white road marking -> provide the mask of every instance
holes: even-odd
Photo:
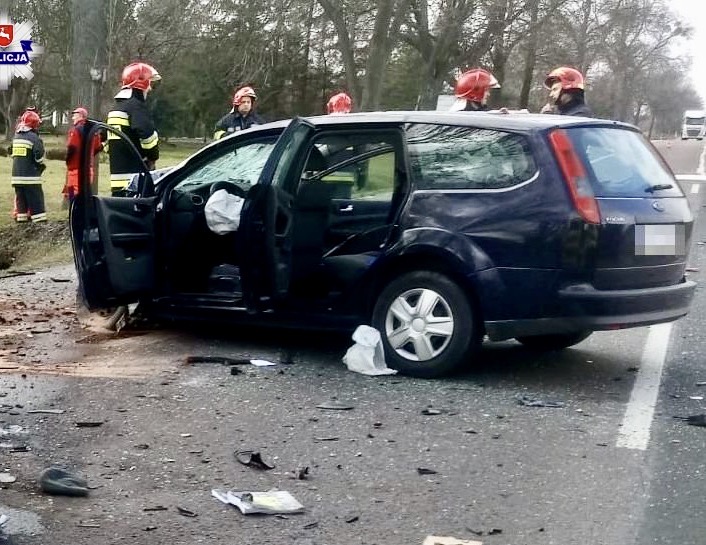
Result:
[[[616,444],[620,448],[646,450],[649,440],[654,411],[658,396],[663,368],[665,361],[672,328],[672,322],[650,326],[643,352],[640,366],[626,410]]]
[[[696,194],[699,193],[700,185],[693,184],[691,188],[691,192],[692,194]]]

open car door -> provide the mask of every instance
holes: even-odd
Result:
[[[279,138],[263,169],[258,181],[249,191],[242,211],[240,228],[243,251],[240,270],[245,306],[251,311],[261,311],[271,309],[281,299],[287,295],[291,276],[291,259],[294,200],[299,181],[296,175],[303,159],[301,151],[314,131],[313,125],[300,118],[295,118]]]
[[[79,283],[79,288],[85,304],[91,310],[111,307],[137,302],[141,296],[152,294],[155,282],[155,213],[157,198],[154,194],[154,185],[148,169],[142,160],[138,184],[138,195],[133,197],[116,197],[102,196],[92,192],[97,185],[92,183],[93,139],[98,132],[109,131],[127,142],[136,155],[140,157],[138,150],[122,132],[100,122],[87,120],[80,153],[79,192],[70,209],[70,224],[74,257]]]

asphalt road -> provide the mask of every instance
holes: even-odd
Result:
[[[670,329],[648,328],[595,334],[573,349],[538,356],[514,342],[486,344],[473,370],[446,380],[427,381],[394,376],[371,378],[348,372],[340,359],[351,341],[335,336],[274,331],[173,329],[109,335],[80,327],[72,313],[73,281],[70,267],[0,281],[0,368],[0,421],[0,462],[18,480],[0,489],[0,512],[11,516],[7,526],[17,544],[194,544],[421,544],[427,534],[453,536],[493,545],[704,544],[706,430],[672,418],[705,412],[706,378],[704,369],[706,296],[700,287],[691,314]],[[244,515],[210,497],[212,488],[264,491],[274,487],[291,492],[305,507],[305,513],[282,517]],[[36,491],[40,469],[55,462],[86,476],[92,489],[88,498],[51,498]],[[695,269],[705,268],[706,219],[702,216],[704,186],[690,182],[683,184],[697,220],[689,266]],[[673,141],[656,143],[676,173],[697,173],[704,143]],[[217,364],[184,364],[189,354],[293,360],[293,364],[264,368],[239,366],[243,373],[231,376],[229,367]],[[232,453],[240,449],[256,449],[277,468],[266,472],[239,464]],[[561,402],[561,407],[527,407],[516,403],[521,394],[539,400]],[[293,480],[287,472],[309,466],[309,479]],[[316,408],[327,403],[346,405],[348,411]],[[181,516],[176,507],[190,509],[197,517]],[[11,452],[7,445],[29,447],[29,452]],[[99,427],[77,427],[76,422],[101,422]],[[57,409],[61,414],[31,413],[36,409]],[[22,433],[10,433],[10,425],[22,426]],[[704,274],[696,269],[688,274],[698,280]],[[657,392],[653,410],[648,401]],[[437,472],[422,475],[419,468]]]

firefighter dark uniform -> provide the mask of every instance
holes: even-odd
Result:
[[[41,176],[46,167],[44,163],[44,148],[43,143],[37,132],[41,120],[35,112],[26,112],[18,126],[12,142],[12,153],[13,163],[11,179],[11,183],[15,190],[16,221],[20,223],[31,221],[35,223],[45,221],[47,217],[45,207]]]
[[[159,157],[159,137],[146,104],[146,94],[151,88],[151,83],[159,79],[159,75],[154,68],[144,63],[132,63],[123,70],[122,81],[123,87],[115,97],[115,104],[112,110],[108,113],[107,124],[124,133],[141,154],[137,157],[129,145],[117,135],[109,131],[107,144],[110,162],[110,179],[111,193],[115,196],[124,195],[127,186],[133,175],[141,171],[141,159],[145,160],[150,170],[155,168],[155,163]]]
[[[214,139],[218,139],[228,134],[250,128],[251,126],[263,124],[264,120],[257,113],[251,112],[246,117],[237,112],[231,112],[220,119],[216,124],[215,128]]]
[[[254,125],[262,124],[265,122],[259,115],[255,113],[254,109],[257,98],[253,88],[248,85],[237,90],[234,94],[232,102],[233,109],[216,123],[214,135],[214,139],[219,139],[228,134],[247,129]]]

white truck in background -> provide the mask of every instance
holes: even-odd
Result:
[[[704,138],[706,119],[706,111],[702,110],[688,110],[684,112],[682,127],[682,132],[681,136],[682,140],[693,138],[700,140]]]

